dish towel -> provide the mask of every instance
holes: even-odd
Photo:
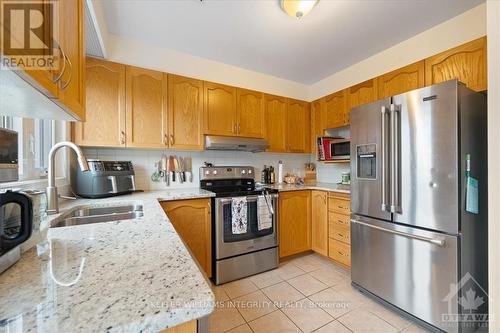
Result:
[[[231,205],[232,213],[232,234],[242,234],[247,232],[248,225],[247,216],[247,201],[246,197],[236,197],[232,199],[232,207]]]
[[[268,229],[272,227],[272,213],[269,207],[265,197],[263,195],[258,197],[257,205],[258,221],[258,230],[260,231],[266,229]]]

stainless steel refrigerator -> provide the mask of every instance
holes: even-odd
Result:
[[[388,98],[351,110],[351,238],[352,282],[354,286],[376,299],[418,319],[429,328],[453,332],[473,331],[478,327],[487,324],[487,153],[486,95],[468,89],[456,79]]]

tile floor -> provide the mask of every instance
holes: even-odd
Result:
[[[309,254],[281,263],[280,268],[213,288],[217,301],[216,311],[210,317],[210,332],[220,333],[225,332],[235,333],[312,332],[322,333],[339,332],[381,332],[386,333],[395,332],[414,333],[427,331],[361,294],[350,285],[350,272],[332,261],[317,254]]]

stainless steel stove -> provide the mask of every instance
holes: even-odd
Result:
[[[254,168],[249,166],[220,166],[216,167],[200,167],[200,188],[216,193],[212,201],[213,212],[212,216],[213,272],[213,279],[215,284],[221,284],[272,269],[278,267],[278,192],[264,187],[259,188],[255,185]]]

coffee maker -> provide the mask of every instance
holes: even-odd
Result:
[[[0,194],[0,274],[20,259],[20,244],[29,239],[31,235],[33,226],[33,209],[31,199],[26,195],[20,193],[9,191]]]

